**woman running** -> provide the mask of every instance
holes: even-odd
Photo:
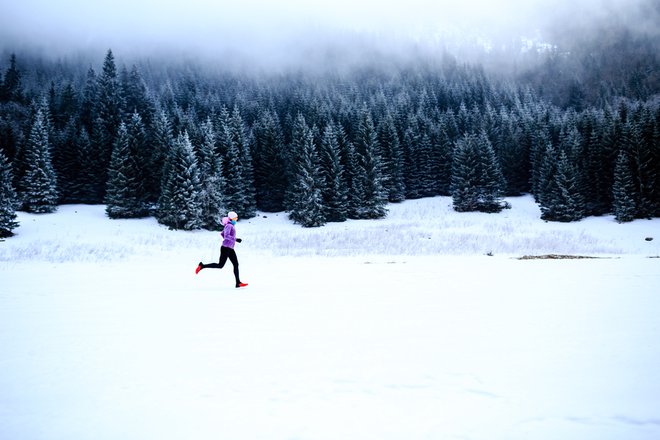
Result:
[[[222,221],[224,228],[221,234],[223,238],[220,254],[219,262],[217,263],[204,264],[200,262],[196,269],[196,274],[198,274],[200,270],[207,268],[215,268],[222,269],[228,259],[232,262],[236,284],[235,287],[238,288],[247,286],[249,284],[240,282],[239,271],[239,265],[236,253],[234,247],[236,242],[240,243],[242,241],[240,238],[236,238],[236,231],[235,226],[239,216],[235,212],[230,211],[227,216],[222,219]]]

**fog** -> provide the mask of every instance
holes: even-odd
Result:
[[[516,38],[551,39],[558,23],[569,23],[571,32],[589,28],[589,23],[612,17],[625,22],[637,32],[658,32],[658,2],[646,0],[473,0],[336,0],[282,0],[275,2],[264,0],[188,0],[184,1],[166,0],[22,0],[4,1],[0,9],[0,50],[40,49],[47,54],[61,55],[77,51],[97,51],[111,49],[120,54],[152,55],[158,53],[183,54],[213,58],[230,57],[263,64],[308,60],[309,54],[322,48],[337,51],[363,45],[383,51],[405,51],[412,47],[435,51],[461,47],[460,41],[476,41],[488,48]]]

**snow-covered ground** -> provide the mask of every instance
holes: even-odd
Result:
[[[235,290],[230,268],[193,273],[198,262],[218,260],[218,233],[170,231],[151,220],[107,220],[102,206],[63,206],[53,215],[20,214],[17,236],[0,243],[0,439],[484,439],[541,439],[656,440],[660,436],[660,258],[660,232],[660,219],[618,224],[611,217],[591,218],[571,224],[544,223],[531,197],[511,198],[512,209],[499,214],[454,214],[446,197],[391,204],[388,218],[377,221],[352,221],[309,230],[290,223],[284,214],[267,214],[237,223],[242,278],[250,286]],[[561,254],[603,257],[598,259],[520,260],[517,256]]]

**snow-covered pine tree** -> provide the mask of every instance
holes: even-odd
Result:
[[[179,123],[175,125],[176,131],[180,133],[187,132],[190,140],[195,149],[202,143],[202,136],[200,128],[201,124],[197,112],[196,107],[192,106],[188,106],[183,111],[180,107],[177,108],[176,117],[172,118]]]
[[[654,203],[656,208],[655,216],[660,218],[660,107],[656,110],[656,114],[654,120],[653,132],[650,139],[650,145],[653,162],[653,168],[656,178],[654,191],[655,197]]]
[[[355,146],[359,165],[359,170],[364,173],[357,175],[357,179],[361,181],[360,185],[362,188],[364,200],[362,205],[355,207],[355,211],[348,214],[361,219],[375,219],[384,217],[387,213],[386,207],[388,196],[383,184],[382,161],[382,154],[378,143],[377,134],[370,114],[365,104],[361,112]]]
[[[452,171],[451,190],[454,209],[459,212],[475,211],[478,210],[478,153],[476,137],[466,135],[456,143],[454,151]]]
[[[21,81],[21,73],[16,64],[16,55],[12,53],[10,56],[10,64],[0,82],[0,102],[14,101],[15,102],[22,102],[23,98],[23,93]]]
[[[120,91],[125,114],[138,113],[146,127],[150,127],[156,112],[155,106],[144,81],[136,65],[133,65],[129,73],[125,68],[122,72],[120,84]]]
[[[464,100],[463,99],[460,103],[458,111],[456,114],[456,122],[458,130],[459,135],[464,136],[478,127],[472,127],[470,123],[470,113]]]
[[[287,157],[282,130],[276,113],[270,109],[262,113],[253,127],[255,145],[254,161],[257,208],[267,212],[276,212],[284,210],[284,196],[287,185],[287,178],[286,169]]]
[[[13,179],[11,165],[1,149],[0,151],[0,238],[5,238],[13,235],[13,230],[19,225],[17,221],[16,209],[18,206],[16,193],[13,186]]]
[[[566,152],[562,150],[559,154],[559,159],[553,185],[554,189],[550,192],[551,198],[547,200],[547,203],[541,206],[542,218],[546,220],[565,222],[580,220],[584,217],[585,209],[585,204],[578,181],[578,174],[576,168],[570,161]]]
[[[357,157],[353,143],[349,140],[343,125],[337,121],[333,125],[333,130],[335,133],[339,150],[340,164],[343,170],[342,179],[346,194],[347,199],[345,208],[348,214],[354,211],[356,206],[362,206],[362,200],[358,198],[358,194],[361,198],[363,191],[354,189],[360,183],[357,177],[360,173],[360,167],[357,161]]]
[[[572,124],[578,124],[576,115],[574,123],[570,118],[573,114],[572,110],[569,110],[569,125],[563,129],[560,135],[560,143],[559,150],[565,154],[567,158],[567,164],[571,168],[566,170],[570,175],[572,190],[572,198],[583,205],[580,209],[583,212],[580,218],[584,217],[584,213],[586,210],[585,198],[589,195],[589,187],[586,181],[586,173],[585,171],[587,159],[587,142],[584,141],[580,130]]]
[[[609,173],[607,170],[607,162],[611,160],[612,153],[606,150],[607,146],[603,141],[602,124],[601,117],[593,111],[590,115],[590,131],[588,135],[587,146],[587,160],[585,166],[585,181],[588,187],[588,192],[589,196],[586,199],[586,215],[601,215],[608,212],[611,205],[612,195],[610,191],[612,184],[611,179],[613,175],[611,167]]]
[[[129,218],[133,217],[131,214],[135,205],[135,200],[137,183],[136,179],[137,171],[135,162],[135,158],[131,155],[129,146],[128,131],[126,125],[122,122],[119,128],[117,137],[109,165],[107,186],[105,195],[106,213],[110,218]]]
[[[445,127],[443,117],[437,125],[437,129],[434,131],[432,140],[434,153],[433,158],[433,165],[435,182],[435,186],[437,190],[437,194],[445,196],[450,195],[451,173],[453,150],[453,143],[450,139]]]
[[[660,181],[660,176],[656,175],[653,160],[652,146],[644,140],[641,130],[641,121],[629,122],[627,131],[626,148],[633,165],[637,208],[636,218],[651,218],[656,211],[655,202],[655,192],[658,191],[657,186]]]
[[[422,197],[422,193],[421,182],[422,182],[421,169],[418,165],[417,160],[418,152],[418,148],[421,138],[420,134],[421,130],[417,115],[412,115],[408,118],[408,122],[403,136],[402,147],[404,158],[404,175],[405,199],[416,199]]]
[[[431,197],[437,195],[437,181],[435,177],[434,168],[433,152],[431,138],[428,131],[424,129],[424,132],[420,138],[416,153],[416,163],[420,173],[420,179],[419,183],[420,193],[422,197]]]
[[[497,117],[500,121],[496,124],[498,128],[498,136],[494,141],[497,146],[496,150],[496,154],[502,167],[502,172],[505,178],[506,183],[505,193],[508,195],[519,195],[526,190],[529,177],[527,171],[529,168],[529,149],[525,149],[525,145],[521,140],[521,134],[517,116],[513,114],[509,114],[507,110],[503,108]]]
[[[552,143],[548,141],[543,150],[543,154],[540,160],[539,169],[537,173],[537,177],[535,198],[537,203],[543,212],[543,206],[550,206],[552,201],[556,199],[555,191],[557,191],[556,182],[557,166],[559,159],[559,154]]]
[[[140,150],[144,148],[144,131],[140,116],[134,112],[129,126],[121,122],[108,171],[108,180],[105,201],[107,215],[111,218],[132,218],[143,217],[149,214],[145,198],[144,185],[144,175],[139,159]]]
[[[481,174],[480,193],[480,211],[487,212],[499,212],[509,205],[504,203],[502,198],[505,192],[506,184],[499,162],[492,146],[485,133],[482,132],[478,137]]]
[[[58,196],[56,175],[52,163],[47,125],[43,112],[40,108],[36,114],[27,142],[24,148],[25,172],[20,183],[20,196],[24,210],[36,213],[51,213],[57,209]]]
[[[79,113],[79,99],[76,90],[71,82],[66,82],[60,91],[59,98],[56,104],[57,112],[61,129],[70,122],[76,119]]]
[[[614,182],[612,190],[613,194],[613,212],[616,220],[620,223],[632,221],[635,217],[637,210],[635,198],[635,188],[629,158],[625,151],[621,150],[617,157],[614,172]]]
[[[79,164],[80,173],[74,179],[74,193],[79,202],[91,204],[98,202],[97,197],[97,178],[94,174],[97,161],[93,154],[92,142],[86,129],[83,125],[76,139],[76,145],[77,157]]]
[[[348,192],[347,209],[349,218],[358,218],[355,213],[359,211],[366,204],[365,200],[364,179],[363,177],[366,173],[353,143],[347,140],[342,149],[346,158],[347,164],[345,170]]]
[[[223,174],[222,159],[218,151],[216,143],[216,133],[212,122],[209,117],[202,125],[201,128],[202,138],[203,142],[199,149],[199,160],[201,191],[202,218],[202,227],[211,230],[216,230],[220,229],[222,216],[228,211],[225,204],[225,183]]]
[[[58,177],[58,186],[61,203],[79,203],[80,201],[76,193],[77,177],[81,174],[80,163],[77,146],[77,131],[75,118],[70,118],[63,130],[56,130],[59,132],[58,139],[53,152],[53,164]]]
[[[96,118],[93,122],[93,145],[95,150],[95,159],[98,163],[95,172],[98,176],[97,189],[100,191],[98,195],[100,200],[103,200],[104,191],[107,180],[107,173],[119,126],[122,121],[122,114],[123,104],[113,52],[108,49],[103,65],[102,71],[97,80],[97,98],[95,102],[95,114]]]
[[[325,207],[325,217],[328,222],[343,222],[348,218],[347,193],[348,189],[343,178],[344,171],[341,162],[339,142],[333,124],[327,124],[324,130],[321,142],[320,155],[320,161],[321,173],[324,184],[322,191],[323,202]]]
[[[241,159],[241,153],[233,138],[230,117],[225,107],[220,111],[220,117],[217,125],[218,147],[223,154],[223,168],[225,180],[225,201],[227,208],[236,212],[242,216],[242,209],[245,204],[244,181],[243,165]]]
[[[293,129],[292,139],[291,172],[290,170],[291,179],[290,186],[287,192],[287,209],[290,219],[304,227],[318,227],[326,223],[325,210],[321,189],[324,184],[320,169],[318,155],[314,141],[312,131],[306,124],[304,117],[300,114],[296,119]]]
[[[163,183],[164,169],[166,159],[169,153],[173,149],[174,137],[171,122],[164,110],[160,110],[156,115],[153,122],[150,139],[152,156],[148,162],[149,171],[146,176],[145,189],[147,195],[147,199],[151,202],[157,201],[160,196]]]
[[[391,202],[402,202],[405,198],[404,158],[402,147],[393,118],[388,112],[385,117],[380,123],[378,127],[378,137],[379,143],[383,152],[383,163],[384,187],[388,194],[388,200]]]
[[[192,230],[201,228],[202,224],[201,218],[202,210],[200,196],[200,184],[198,167],[193,148],[187,133],[184,132],[177,137],[167,157],[166,164],[164,168],[163,187],[159,202],[158,221],[172,229]]]
[[[53,81],[51,81],[51,85],[49,89],[47,97],[45,98],[47,103],[48,111],[52,125],[53,130],[54,129],[52,134],[57,132],[57,130],[62,129],[66,121],[62,120],[58,112],[58,93],[55,88],[55,85]],[[51,143],[55,144],[55,143],[51,135]]]
[[[87,73],[85,85],[82,92],[82,97],[80,105],[80,110],[79,117],[81,125],[85,128],[88,134],[93,130],[97,107],[96,103],[98,96],[98,82],[95,70],[90,67]]]
[[[538,204],[540,202],[539,198],[542,191],[542,188],[545,183],[543,172],[543,166],[548,146],[550,145],[550,137],[547,129],[538,128],[535,132],[530,154],[531,170],[531,190],[535,200]]]
[[[230,122],[232,139],[238,153],[238,160],[240,164],[241,179],[240,180],[241,186],[240,190],[241,194],[241,204],[232,208],[240,211],[242,218],[247,219],[256,216],[256,194],[254,178],[254,167],[253,167],[251,146],[252,142],[238,107],[234,107]]]
[[[649,201],[649,205],[650,216],[660,216],[660,105],[655,110],[655,114],[650,106],[645,106],[641,112],[638,123],[640,127],[640,132],[645,148],[645,155],[648,161],[648,165],[643,174],[648,188],[647,195]]]
[[[506,206],[502,200],[504,181],[492,147],[485,134],[478,136],[474,134],[466,134],[456,142],[453,159],[451,189],[454,209],[459,212],[475,211],[490,212],[498,212]]]

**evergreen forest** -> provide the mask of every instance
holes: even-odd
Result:
[[[286,212],[294,222],[308,228],[351,219],[377,219],[387,215],[387,204],[424,197],[451,196],[455,211],[498,212],[508,207],[503,197],[532,194],[545,220],[565,222],[612,213],[619,222],[660,216],[660,85],[657,45],[623,36],[599,51],[536,54],[536,64],[515,76],[498,73],[478,63],[461,63],[449,55],[435,61],[366,63],[342,70],[312,71],[292,69],[284,73],[250,73],[180,62],[148,60],[120,61],[110,49],[95,60],[45,57],[27,53],[6,53],[0,63],[0,236],[10,236],[17,225],[15,210],[37,213],[53,212],[61,204],[105,204],[108,218],[156,217],[160,223],[174,229],[219,229],[221,217],[230,209],[247,219],[261,212]],[[585,68],[587,60],[599,60],[598,66]],[[616,67],[627,61],[626,70]]]

